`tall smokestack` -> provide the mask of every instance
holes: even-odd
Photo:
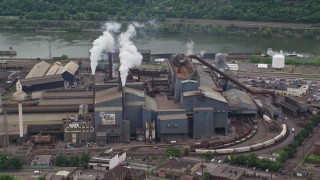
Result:
[[[109,78],[108,76],[109,80],[111,80],[113,79],[113,68],[112,57],[111,52],[108,52],[108,70]]]
[[[122,119],[125,120],[125,87],[122,87]]]

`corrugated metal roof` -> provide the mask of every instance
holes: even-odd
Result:
[[[71,61],[65,65],[62,70],[61,74],[67,71],[69,73],[73,75],[74,75],[77,70],[78,70],[79,66],[79,65],[72,61]]]
[[[40,61],[42,62],[38,63],[35,65],[34,66],[31,70],[26,77],[26,79],[28,78],[32,78],[44,76],[50,67],[51,65],[48,63],[44,61]]]
[[[69,90],[61,90],[47,91],[43,92],[42,98],[76,98],[78,97],[83,98],[93,97],[93,91],[91,90],[87,91],[81,90],[73,90],[67,89]]]
[[[187,83],[191,82],[194,83],[198,83],[198,82],[194,80],[188,80],[190,79],[181,81],[181,83]]]
[[[138,90],[133,88],[128,87],[124,87],[125,92],[128,93],[141,97],[144,97],[145,96],[143,91],[142,90]]]
[[[241,91],[236,89],[231,89],[229,90],[224,92],[225,95],[227,99],[229,106],[230,107],[234,106],[238,104],[242,103],[250,105],[255,106],[255,104],[246,92]]]
[[[122,97],[122,95],[121,91],[118,90],[118,87],[114,87],[100,91],[96,92],[95,100],[95,104],[107,101],[118,98]]]
[[[214,82],[212,78],[208,73],[204,72],[201,68],[197,68],[198,73],[199,77],[199,82],[200,86],[204,88],[208,91],[215,91],[213,90],[218,89],[216,84]]]
[[[55,174],[57,175],[61,175],[66,177],[71,173],[68,171],[60,171]]]
[[[53,75],[51,76],[36,77],[32,78],[24,79],[20,80],[21,85],[24,86],[31,86],[36,84],[51,83],[51,82],[64,81],[61,75]]]
[[[61,74],[61,72],[63,68],[63,67],[60,62],[55,62],[53,66],[51,66],[51,67],[46,74],[46,76],[50,75]]]
[[[209,92],[207,92],[203,90],[202,91],[198,90],[197,91],[193,91],[185,92],[184,91],[183,96],[197,96],[202,95],[209,98],[217,100],[223,102],[227,102],[225,98],[219,93],[215,91]]]
[[[172,100],[168,100],[167,95],[163,93],[159,94],[156,94],[155,98],[157,103],[158,108],[161,109],[177,109],[181,108],[181,104],[180,103],[176,103],[176,105]]]
[[[172,114],[170,115],[160,115],[159,114],[158,119],[162,120],[166,120],[179,119],[185,119],[189,118],[185,115],[187,114]]]
[[[39,105],[62,105],[60,104],[67,105],[72,105],[89,104],[93,104],[93,99],[91,98],[81,98],[73,99],[67,98],[69,99],[63,98],[59,99],[40,99],[39,101]]]
[[[158,106],[155,98],[151,97],[147,95],[145,95],[145,106],[150,109],[154,111],[158,111]]]

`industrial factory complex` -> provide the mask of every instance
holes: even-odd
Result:
[[[228,117],[254,116],[258,109],[252,98],[245,92],[238,89],[230,88],[228,81],[215,72],[211,72],[193,59],[180,55],[175,55],[166,61],[168,69],[162,72],[144,72],[138,69],[132,69],[125,87],[121,87],[121,79],[112,77],[118,72],[112,72],[115,68],[110,66],[117,60],[113,60],[110,54],[109,66],[106,72],[101,72],[104,77],[102,81],[96,80],[79,66],[77,62],[71,61],[64,63],[56,62],[52,64],[42,61],[34,65],[30,71],[23,77],[19,78],[23,91],[27,93],[27,98],[23,105],[24,134],[28,136],[40,133],[58,135],[59,130],[64,141],[76,143],[85,142],[95,142],[101,145],[116,143],[129,142],[133,139],[141,141],[160,142],[168,143],[185,141],[189,138],[198,139],[204,139],[213,137],[217,135],[227,135],[229,128]],[[16,142],[18,136],[14,135],[17,120],[17,109],[14,102],[7,101],[3,103],[3,108],[7,114],[8,127],[12,127],[14,131],[10,131],[9,136],[10,142]],[[223,68],[227,67],[223,61],[215,61],[211,59],[211,63],[217,62]]]
[[[197,139],[209,139],[218,135],[228,135],[230,124],[229,118],[252,117],[256,115],[258,110],[272,119],[281,118],[281,110],[269,103],[265,103],[262,109],[262,102],[246,92],[241,90],[241,86],[248,91],[248,87],[239,82],[240,88],[231,84],[236,79],[230,75],[224,76],[217,72],[211,70],[195,59],[181,55],[173,55],[164,62],[167,66],[167,71],[144,71],[140,69],[131,69],[125,87],[121,87],[121,81],[118,77],[114,65],[118,64],[117,52],[108,54],[107,68],[95,77],[89,73],[86,67],[80,67],[79,62],[71,61],[61,63],[57,61],[52,64],[42,61],[34,65],[25,75],[21,74],[18,79],[22,86],[22,90],[27,93],[27,99],[23,104],[24,134],[28,136],[40,133],[51,134],[64,139],[64,141],[73,143],[88,142],[95,142],[100,145],[112,143],[126,143],[134,139],[139,141],[158,142],[168,143],[173,142],[185,142],[188,138]],[[8,125],[10,129],[9,138],[10,142],[16,142],[18,135],[17,116],[17,109],[15,103],[8,101],[3,103],[3,108],[6,112]],[[207,63],[223,71],[228,72],[229,67],[225,61],[225,54],[217,54],[214,59],[205,59]],[[281,104],[282,109],[296,112],[307,112],[306,107],[298,109],[304,103],[294,101],[287,97]],[[143,51],[145,59],[150,62],[150,51]],[[264,91],[265,95],[272,91]]]
[[[124,87],[118,71],[120,62],[118,51],[105,53],[106,60],[101,61],[94,76],[90,73],[90,61],[77,59],[57,61],[48,60],[38,61],[28,66],[24,64],[12,64],[2,61],[1,68],[5,70],[12,68],[23,67],[18,71],[13,71],[0,82],[6,82],[1,91],[2,95],[10,97],[2,100],[3,127],[0,131],[0,146],[6,147],[10,144],[56,145],[59,141],[65,143],[67,148],[80,146],[88,148],[92,146],[111,148],[110,152],[105,152],[95,156],[90,161],[90,169],[119,170],[118,163],[124,163],[127,157],[141,157],[136,152],[130,151],[116,153],[111,151],[115,144],[125,145],[138,142],[153,148],[144,154],[156,157],[163,156],[163,152],[157,147],[161,145],[171,146],[178,145],[190,148],[191,152],[195,154],[204,154],[210,151],[216,155],[224,155],[234,153],[242,153],[256,151],[278,145],[295,132],[296,126],[286,123],[287,117],[294,117],[302,120],[317,114],[317,102],[320,98],[317,87],[320,82],[313,80],[298,79],[267,76],[261,75],[268,70],[268,65],[253,65],[248,69],[256,68],[261,76],[240,72],[243,65],[234,60],[230,64],[227,55],[206,53],[202,56],[177,54],[162,54],[152,55],[150,50],[139,50],[143,55],[143,60],[148,66],[131,68]],[[201,173],[197,169],[204,167],[197,161],[172,159],[173,164],[168,163],[169,170],[165,167],[167,162],[155,169],[154,173],[164,177],[179,177],[188,173],[197,174]],[[277,54],[273,60],[271,71],[281,71],[284,67],[284,56]],[[229,177],[231,169],[226,170],[227,166],[214,169],[207,166],[208,171],[215,171],[223,177]],[[236,179],[240,179],[245,175],[244,171],[236,170],[241,173],[235,175]],[[188,164],[189,170],[173,168]],[[111,172],[104,177],[115,177]],[[123,169],[124,175],[130,173],[127,169]],[[145,176],[137,170],[136,176]],[[15,94],[12,99],[12,93],[16,90]]]

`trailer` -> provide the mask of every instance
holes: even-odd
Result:
[[[268,64],[259,64],[256,66],[260,69],[267,69],[268,68]]]

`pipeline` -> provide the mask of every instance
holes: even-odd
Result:
[[[218,73],[223,76],[227,79],[244,89],[248,92],[252,93],[253,94],[268,94],[272,92],[265,90],[261,90],[253,89],[249,87],[248,87],[231,76],[230,76],[217,68],[213,66],[209,63],[199,57],[195,55],[190,55],[186,57],[192,58],[197,60],[212,70]]]

